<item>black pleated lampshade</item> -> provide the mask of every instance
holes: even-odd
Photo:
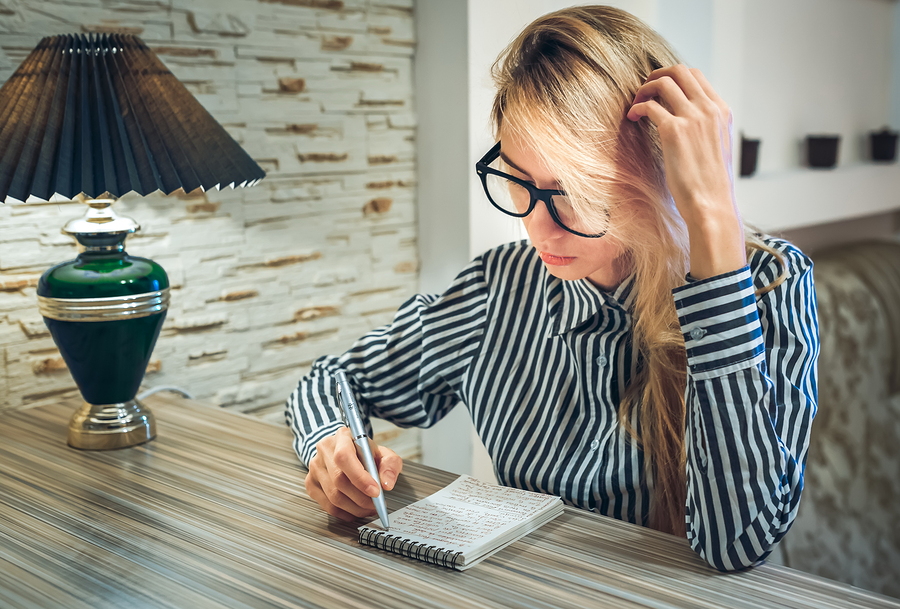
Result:
[[[188,191],[253,185],[266,174],[136,35],[115,35],[66,35],[45,37],[0,89],[0,201],[26,201],[30,196],[42,200],[71,199],[82,193],[91,199],[108,193],[116,198],[133,191],[144,196],[159,190],[167,195],[179,189]]]

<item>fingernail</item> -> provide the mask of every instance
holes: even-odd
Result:
[[[396,475],[392,472],[386,472],[384,476],[382,481],[383,485],[386,490],[391,490],[396,482]]]

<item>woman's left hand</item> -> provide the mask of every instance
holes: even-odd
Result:
[[[734,182],[732,166],[732,115],[728,106],[715,91],[700,70],[679,65],[654,70],[637,92],[626,118],[635,122],[645,116],[656,125],[661,143],[668,186],[677,207],[686,223],[690,237],[692,277],[700,279],[742,268],[746,263],[743,226],[734,196]]]

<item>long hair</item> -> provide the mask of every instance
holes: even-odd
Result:
[[[654,30],[627,12],[607,6],[582,6],[555,11],[532,22],[502,53],[491,70],[497,88],[492,113],[495,132],[513,133],[535,151],[569,196],[582,222],[601,231],[623,252],[616,264],[625,265],[635,273],[632,343],[642,362],[623,394],[618,410],[619,422],[642,448],[646,478],[651,494],[651,509],[646,523],[653,528],[684,536],[686,499],[685,400],[687,361],[683,336],[675,310],[672,289],[685,283],[690,254],[686,227],[666,186],[662,151],[657,130],[650,120],[631,122],[625,117],[637,90],[653,70],[680,63],[671,48]],[[762,249],[777,257],[784,271],[784,257],[761,241],[761,234],[750,226],[744,226],[747,249]],[[767,291],[785,279],[781,277],[761,291]]]

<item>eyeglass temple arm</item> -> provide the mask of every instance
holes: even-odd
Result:
[[[499,141],[476,163],[476,167],[479,165],[483,165],[487,166],[497,158],[500,154],[501,142]]]

